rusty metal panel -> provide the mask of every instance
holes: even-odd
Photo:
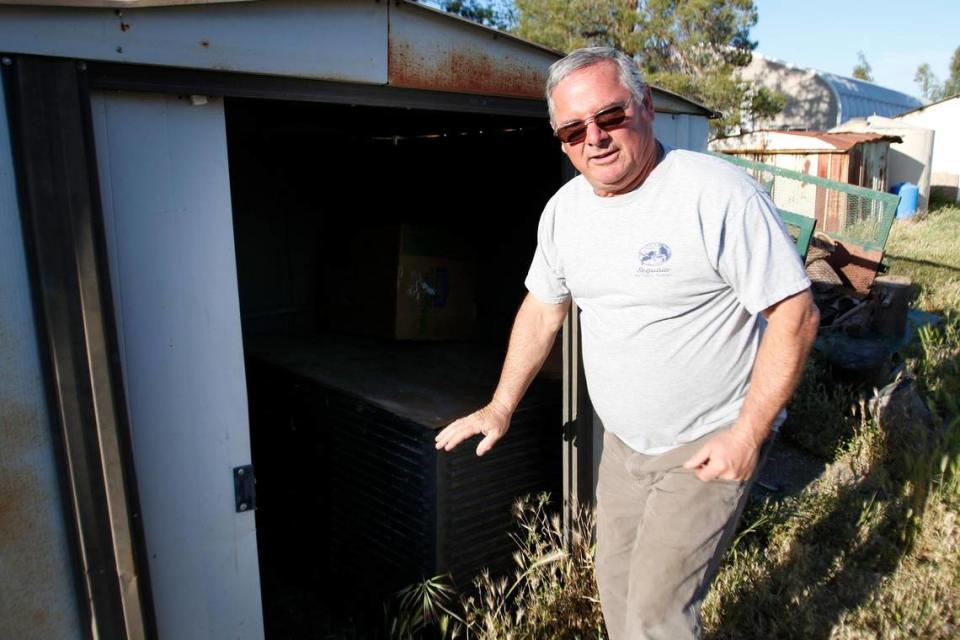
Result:
[[[790,136],[797,136],[803,138],[810,138],[821,141],[840,151],[848,151],[857,145],[872,142],[884,140],[898,142],[902,140],[899,136],[895,136],[879,133],[861,133],[839,132],[809,131],[788,131],[779,133]]]
[[[557,53],[530,44],[507,35],[460,20],[453,19],[448,15],[411,3],[398,3],[390,5],[388,56],[388,79],[390,86],[468,93],[542,99],[548,66],[560,57]]]
[[[114,62],[134,63],[364,83],[383,84],[387,81],[387,2],[348,2],[292,0],[273,0],[269,2],[248,2],[119,10],[84,8],[0,6],[0,39],[4,51]]]
[[[111,8],[119,9],[143,7],[193,5],[212,4],[227,2],[247,2],[255,0],[0,0],[0,5],[6,4],[40,6]]]
[[[0,606],[0,638],[77,638],[83,636],[77,597],[70,568],[72,561],[57,474],[51,426],[43,386],[14,178],[3,87],[0,79],[0,301],[0,412],[0,574],[4,583]]]
[[[861,172],[862,179],[861,186],[880,191],[887,191],[886,166],[887,155],[890,142],[886,140],[881,140],[864,144],[859,147],[862,153]]]

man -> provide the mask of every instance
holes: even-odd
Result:
[[[653,98],[633,60],[611,48],[578,49],[551,67],[546,89],[551,123],[567,157],[581,174],[562,187],[548,203],[541,218],[536,252],[526,282],[529,293],[518,312],[499,384],[489,405],[447,427],[436,438],[436,448],[450,450],[467,437],[483,434],[476,453],[483,456],[506,432],[514,409],[548,353],[574,298],[581,309],[584,364],[592,404],[605,429],[597,496],[598,532],[597,577],[604,616],[611,639],[694,638],[700,635],[699,608],[732,535],[750,487],[799,377],[819,323],[806,274],[767,194],[738,168],[706,155],[667,148],[655,139]]]

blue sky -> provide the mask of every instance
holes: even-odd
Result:
[[[846,0],[807,0],[803,2],[788,2],[784,0],[754,0],[759,14],[759,21],[752,31],[752,39],[758,41],[757,52],[798,65],[849,76],[857,62],[857,51],[863,51],[871,67],[875,83],[919,97],[919,88],[913,81],[916,68],[925,61],[942,82],[948,75],[948,64],[953,52],[960,44],[960,0],[926,0],[853,2]]]

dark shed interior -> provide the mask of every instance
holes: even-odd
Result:
[[[511,503],[521,495],[547,491],[559,499],[561,454],[561,387],[558,349],[516,413],[508,436],[488,455],[477,459],[469,442],[452,454],[439,454],[431,447],[435,431],[484,403],[496,385],[512,318],[525,293],[523,280],[533,253],[540,210],[562,181],[563,156],[544,119],[393,108],[237,99],[227,101],[227,130],[241,311],[245,347],[253,461],[257,476],[257,528],[267,637],[346,637],[375,635],[385,597],[418,579],[446,573],[463,589],[483,566],[501,574],[511,570]]]

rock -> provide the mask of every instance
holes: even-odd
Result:
[[[887,439],[887,452],[903,462],[910,456],[926,456],[932,451],[940,435],[935,432],[935,422],[929,409],[917,389],[913,378],[906,376],[898,379],[877,391],[869,403],[869,410]]]

